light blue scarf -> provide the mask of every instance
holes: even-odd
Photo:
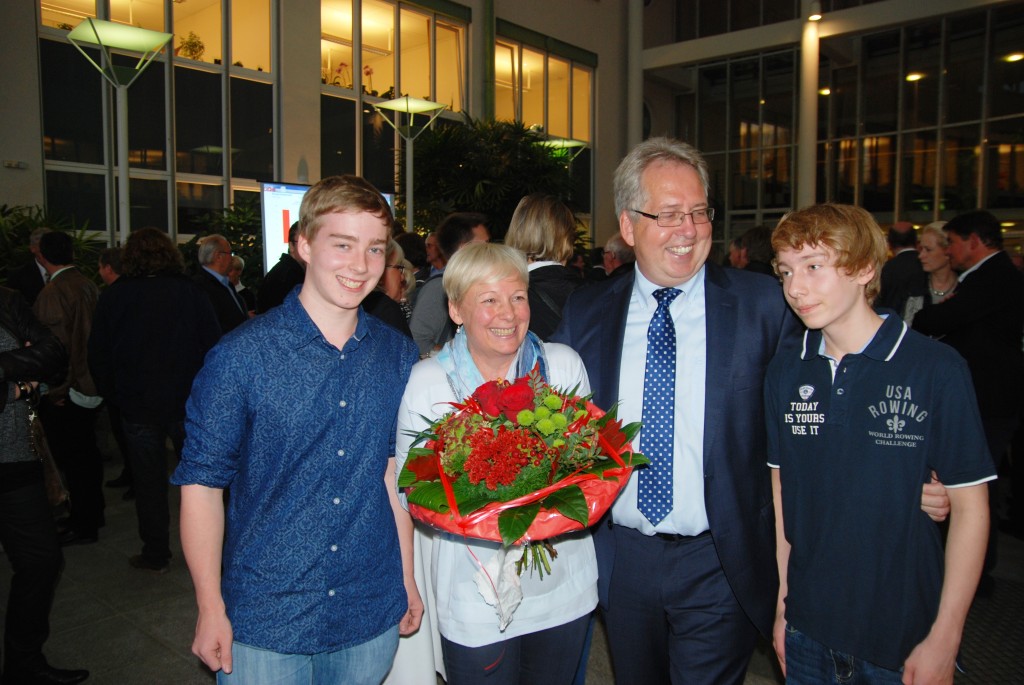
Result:
[[[473,361],[464,327],[460,327],[454,338],[445,345],[435,358],[445,372],[454,395],[460,400],[468,396],[489,379],[484,379]],[[513,379],[527,375],[538,364],[542,379],[547,380],[547,363],[542,341],[533,333],[528,331],[519,351],[516,363],[509,369],[515,373],[509,377]]]

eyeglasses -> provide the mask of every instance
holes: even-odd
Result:
[[[407,268],[403,265],[399,265],[395,264],[397,265],[386,265],[386,268],[395,269],[400,271],[404,273],[405,269]]]
[[[658,226],[663,227],[676,227],[682,225],[686,217],[690,216],[694,224],[703,224],[711,222],[714,217],[714,208],[701,208],[690,212],[674,211],[668,211],[655,214],[648,213],[637,209],[630,210],[642,216],[656,221]]]

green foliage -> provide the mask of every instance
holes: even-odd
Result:
[[[96,283],[101,284],[97,271],[97,261],[99,253],[106,247],[106,239],[104,234],[88,230],[86,225],[78,227],[72,221],[61,218],[48,216],[43,208],[36,206],[14,206],[2,205],[0,209],[0,254],[5,256],[6,271],[2,276],[1,284],[6,284],[6,274],[11,272],[30,262],[33,258],[29,250],[30,235],[36,228],[45,227],[69,233],[73,237],[74,247],[75,263],[79,270]]]
[[[565,198],[570,197],[572,182],[567,158],[551,148],[539,144],[545,137],[519,122],[472,120],[467,116],[464,125],[440,124],[418,136],[414,145],[415,165],[415,225],[421,232],[431,230],[448,214],[454,211],[478,211],[490,218],[492,239],[503,239],[515,208],[522,197],[533,192],[543,192]],[[400,220],[404,215],[404,207],[395,212]]]
[[[197,260],[198,240],[207,235],[218,233],[222,235],[230,242],[233,254],[241,257],[245,263],[241,281],[246,286],[257,290],[263,278],[263,252],[261,218],[258,200],[254,197],[245,196],[228,208],[212,211],[200,217],[197,223],[196,235],[187,243],[180,246],[188,270],[194,271],[200,268]]]

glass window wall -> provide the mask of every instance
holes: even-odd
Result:
[[[174,55],[180,58],[216,64],[222,63],[224,55],[222,36],[223,28],[222,6],[220,0],[190,0],[189,2],[173,3],[174,37],[172,41]],[[244,65],[236,61],[236,66]]]
[[[243,65],[247,68],[268,72],[272,70],[271,46],[271,13],[270,0],[231,0],[231,58],[233,63]]]

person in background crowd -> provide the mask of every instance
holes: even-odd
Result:
[[[257,314],[263,314],[270,309],[283,303],[284,299],[296,286],[301,285],[304,279],[305,264],[298,252],[297,245],[299,222],[294,222],[289,230],[288,237],[289,243],[288,252],[281,255],[280,259],[267,273],[259,289],[257,300]]]
[[[129,558],[130,567],[157,573],[166,573],[171,556],[166,444],[169,440],[179,455],[184,437],[184,405],[193,380],[207,352],[221,336],[212,306],[202,289],[185,276],[181,254],[167,234],[151,226],[132,231],[124,247],[124,276],[100,297],[88,346],[88,364],[102,394],[118,407],[126,444],[126,461],[130,463],[136,497],[135,506],[142,552]]]
[[[912,288],[901,317],[910,325],[916,314],[924,307],[944,301],[954,294],[958,281],[957,274],[953,271],[947,250],[948,240],[942,228],[946,221],[936,221],[922,228],[919,234],[919,242],[918,256],[923,268],[923,281]]]
[[[887,308],[902,314],[905,310],[907,299],[913,295],[920,294],[921,285],[926,279],[916,250],[918,237],[913,225],[909,222],[897,222],[888,230],[888,243],[893,255],[883,268],[881,275],[881,289],[874,306]]]
[[[633,248],[625,242],[620,233],[616,233],[606,241],[603,251],[603,259],[604,269],[609,279],[633,270],[636,258]]]
[[[252,290],[241,283],[241,277],[245,267],[245,261],[239,256],[233,254],[231,262],[231,268],[228,274],[228,279],[235,291],[241,298],[245,305],[246,311],[249,318],[255,317],[256,301],[256,297]]]
[[[52,387],[39,407],[47,439],[56,463],[66,475],[70,504],[69,528],[61,534],[61,544],[94,544],[98,539],[98,529],[104,525],[103,460],[96,441],[96,421],[102,398],[88,367],[87,346],[99,293],[98,287],[74,265],[74,243],[69,233],[55,231],[43,235],[40,241],[40,256],[50,278],[36,300],[34,310],[35,316],[59,338],[70,356],[68,374],[63,382]]]
[[[36,298],[45,285],[49,277],[42,263],[39,251],[39,243],[42,236],[52,231],[47,227],[38,227],[31,232],[29,239],[29,250],[33,259],[19,268],[9,273],[7,281],[9,287],[20,292],[26,302],[31,307],[34,303]]]
[[[67,369],[67,354],[59,339],[36,319],[20,293],[0,287],[0,542],[13,570],[9,595],[6,602],[3,647],[3,682],[19,685],[72,685],[88,679],[89,671],[61,669],[50,666],[42,652],[50,630],[49,620],[55,590],[63,565],[63,558],[44,485],[43,469],[32,443],[30,414],[39,398],[38,384],[43,383],[58,385],[64,381]]]
[[[526,256],[529,266],[529,280],[530,330],[545,342],[560,322],[563,307],[570,294],[583,284],[582,275],[566,266],[573,253],[577,222],[570,208],[557,197],[536,193],[522,198],[516,207],[504,243],[519,250]]]
[[[227,239],[218,234],[211,234],[199,239],[197,257],[200,268],[193,277],[194,282],[206,293],[216,314],[223,334],[229,332],[247,320],[248,314],[245,303],[235,290],[228,277],[232,263],[231,247]]]

